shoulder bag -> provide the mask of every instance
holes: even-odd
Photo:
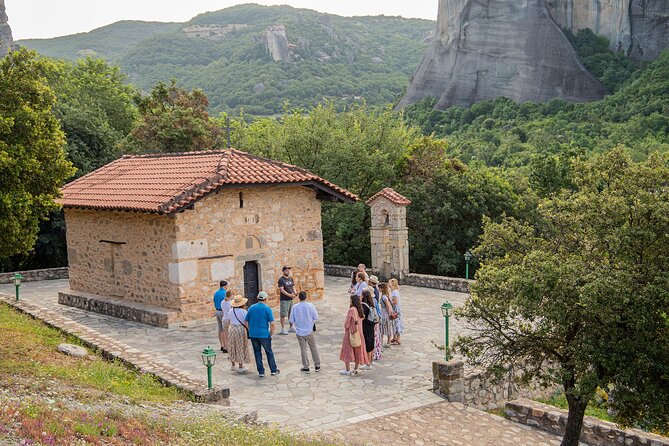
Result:
[[[245,324],[240,320],[236,314],[236,312],[234,308],[233,310],[233,314],[242,327],[244,327],[245,330],[247,335],[247,339],[250,339],[249,331]]]
[[[349,336],[350,343],[353,348],[357,348],[361,346],[363,344],[362,343],[359,330],[358,330],[354,333],[350,333]],[[355,321],[356,327],[357,325],[357,317]]]

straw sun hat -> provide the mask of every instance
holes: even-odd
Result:
[[[240,307],[246,304],[248,300],[248,299],[240,295],[235,295],[230,305],[235,308]]]

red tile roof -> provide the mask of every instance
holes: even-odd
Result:
[[[358,196],[299,167],[249,154],[235,149],[194,152],[141,155],[126,155],[62,187],[62,198],[58,200],[64,207],[109,210],[122,210],[169,214],[179,211],[219,188],[232,185],[285,184],[299,184],[317,189],[320,193],[337,200],[347,202],[358,201]]]
[[[401,206],[405,206],[411,204],[411,201],[397,192],[393,188],[387,187],[377,193],[367,200],[366,204],[370,204],[378,198],[383,197],[387,199],[393,203]]]

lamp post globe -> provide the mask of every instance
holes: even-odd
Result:
[[[445,326],[445,360],[448,361],[452,358],[450,356],[449,337],[449,319],[452,313],[453,307],[451,303],[445,302],[440,306],[443,318],[444,316]]]
[[[205,348],[201,354],[202,362],[207,368],[208,388],[212,389],[213,385],[212,380],[212,368],[216,361],[216,352],[209,346]]]
[[[473,254],[469,251],[467,251],[464,255],[465,260],[466,264],[466,278],[468,281],[469,277],[469,265],[473,257]]]
[[[13,277],[14,285],[15,283],[16,295],[16,301],[20,300],[19,299],[21,282],[24,277],[20,274],[19,273],[15,273]]]

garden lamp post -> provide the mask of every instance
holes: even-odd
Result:
[[[21,274],[17,273],[15,273],[13,277],[15,288],[16,301],[19,301],[20,292],[20,288],[23,277],[24,278]]]
[[[216,361],[216,354],[214,350],[209,346],[201,353],[203,364],[207,367],[208,389],[212,389],[213,385],[212,384],[212,368]]]
[[[445,360],[448,361],[452,358],[450,356],[449,339],[449,317],[451,316],[453,307],[449,302],[444,302],[441,307],[441,311],[445,321]]]
[[[466,278],[468,281],[469,277],[469,266],[473,256],[471,252],[467,251],[464,255],[465,260],[466,264]]]

